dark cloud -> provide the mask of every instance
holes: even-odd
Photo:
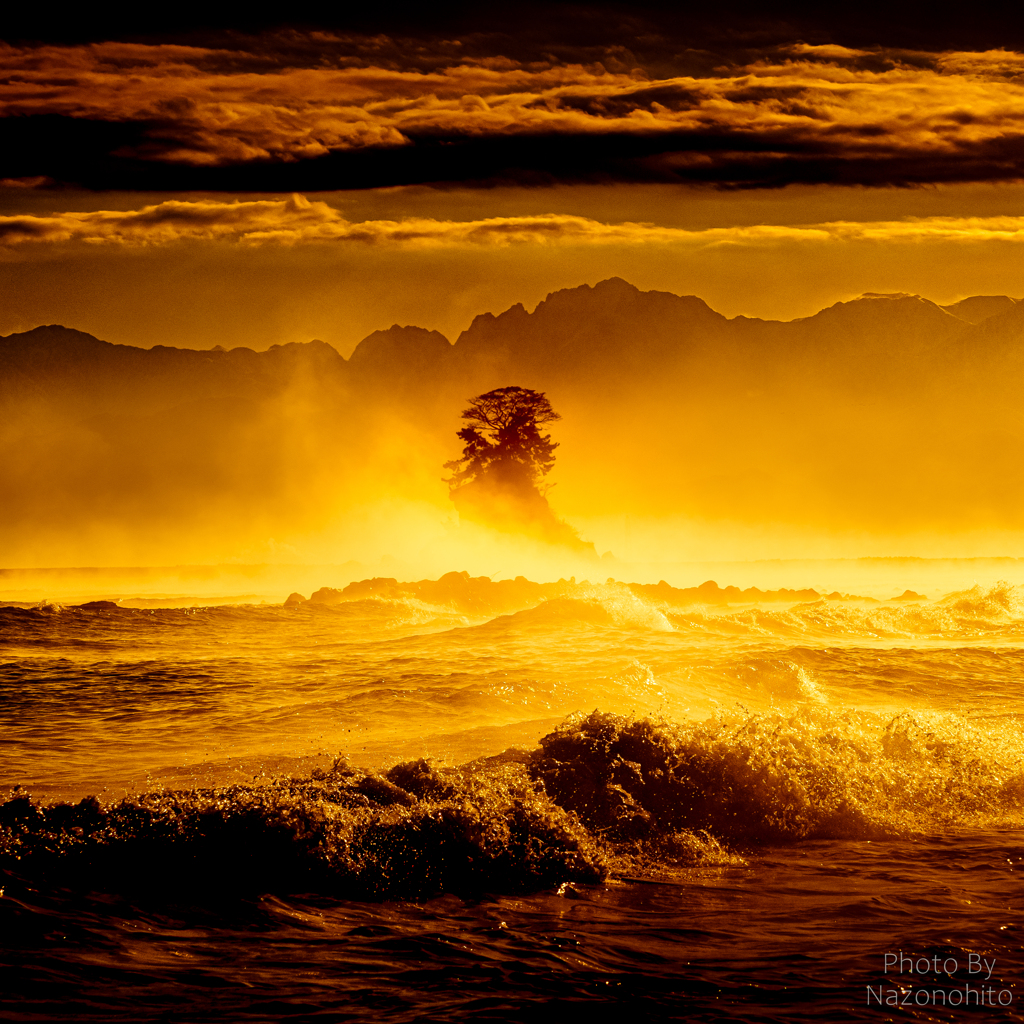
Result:
[[[673,68],[646,66],[629,47],[618,45],[525,61],[455,39],[404,40],[289,29],[221,48],[165,43],[108,42],[91,45],[0,46],[0,179],[47,178],[97,189],[265,191],[306,191],[429,183],[632,181],[704,182],[729,187],[772,187],[795,182],[881,185],[1019,179],[1024,129],[1024,54],[1009,50],[928,52],[792,41],[735,62],[706,67],[705,55],[682,50]]]
[[[241,6],[221,0],[191,1],[168,7],[83,5],[62,10],[57,18],[50,9],[17,4],[5,11],[1,37],[11,42],[100,42],[113,39],[142,41],[167,40],[217,46],[242,34],[255,35],[292,29],[371,36],[406,36],[426,46],[445,40],[481,40],[517,59],[529,60],[558,50],[626,43],[643,51],[647,61],[688,48],[733,53],[742,47],[779,45],[799,39],[811,43],[869,47],[883,45],[931,50],[1024,48],[1024,18],[1011,7],[993,0],[980,0],[965,8],[961,0],[934,0],[924,8],[918,0],[862,0],[855,4],[823,4],[818,0],[718,0],[646,0],[640,3],[605,0],[566,3],[535,0],[489,5],[449,0],[393,0],[386,4],[308,2],[280,7]]]
[[[695,109],[706,95],[697,90],[674,83],[651,85],[614,95],[569,95],[535,100],[532,106],[550,109],[576,110],[600,118],[622,118],[638,110],[654,113],[659,107],[672,111]]]

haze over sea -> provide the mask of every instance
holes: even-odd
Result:
[[[1024,610],[1016,561],[734,564],[740,588],[566,579],[546,583],[454,573],[418,584],[379,576],[347,585],[340,569],[312,599],[259,603],[280,567],[197,581],[195,573],[7,574],[0,629],[0,786],[18,788],[1,808],[3,1012],[12,1020],[512,1020],[542,1004],[561,1014],[616,1003],[642,1019],[873,1020],[909,991],[924,1019],[956,1019],[962,1001],[1017,1020],[1024,758],[1019,700]],[[167,588],[220,591],[249,573],[249,603],[211,603]],[[928,971],[897,970],[901,951]],[[26,583],[67,601],[39,602]]]

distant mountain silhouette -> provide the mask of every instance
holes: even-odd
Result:
[[[358,344],[348,361],[321,341],[275,346],[262,353],[247,348],[200,350],[114,345],[56,324],[0,339],[0,384],[7,395],[25,390],[46,393],[59,390],[65,398],[95,409],[108,403],[143,406],[228,392],[256,397],[274,393],[297,375],[310,374],[321,385],[343,387],[443,379],[446,388],[458,394],[496,380],[499,386],[512,376],[546,387],[627,389],[653,379],[702,388],[701,374],[726,370],[755,380],[808,368],[850,384],[849,367],[873,362],[868,382],[889,366],[929,377],[937,360],[985,358],[1015,348],[1024,318],[1024,304],[1005,296],[975,296],[944,308],[918,295],[869,293],[790,323],[720,315],[698,297],[639,290],[618,277],[593,285],[553,292],[530,314],[519,303],[499,315],[480,314],[452,345],[441,333],[407,325],[374,332]]]
[[[387,382],[393,383],[396,378],[413,382],[435,377],[447,370],[451,347],[447,338],[439,332],[413,326],[400,326],[396,324],[385,331],[376,331],[361,341],[352,353],[348,362],[350,369],[369,384],[375,378],[386,377]]]
[[[973,296],[942,308],[961,319],[973,324],[978,324],[992,317],[1009,311],[1021,301],[1005,296]]]
[[[615,277],[593,287],[585,286],[552,293],[530,315],[518,304],[496,318],[489,314],[479,315],[455,343],[455,355],[464,368],[500,375],[531,373],[547,383],[589,384],[600,381],[607,383],[610,372],[614,383],[621,383],[623,373],[643,379],[681,365],[716,348],[728,335],[729,321],[696,296],[680,296],[663,292],[644,292]]]
[[[276,392],[282,382],[303,373],[321,381],[342,382],[346,363],[332,347],[320,341],[274,346],[264,353],[242,348],[203,351],[159,346],[149,349],[107,343],[85,333],[55,324],[0,339],[0,381],[9,396],[27,390],[54,398],[59,393],[62,403],[90,413],[116,408],[152,410],[155,406],[174,405],[205,396],[215,400],[226,394],[255,398]]]
[[[141,520],[159,524],[168,536],[241,520],[254,536],[275,535],[296,519],[312,530],[375,489],[444,504],[441,465],[457,453],[458,417],[468,397],[513,383],[547,393],[564,418],[555,434],[563,443],[553,481],[572,478],[591,496],[595,515],[634,505],[665,514],[802,522],[812,515],[852,522],[1024,522],[1024,434],[1018,399],[1024,368],[1024,302],[1005,296],[975,296],[944,307],[918,295],[869,293],[790,322],[721,316],[698,297],[640,290],[615,278],[552,293],[531,312],[518,304],[497,315],[481,313],[453,343],[437,332],[398,324],[364,338],[347,360],[321,340],[254,350],[143,348],[112,344],[54,324],[0,339],[0,535],[15,536],[32,524],[64,536],[71,525],[85,520],[112,535],[133,531]],[[552,491],[555,510],[564,494]]]

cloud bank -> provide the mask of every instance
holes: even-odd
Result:
[[[603,61],[521,61],[501,56],[461,56],[457,39],[425,53],[384,38],[368,40],[321,33],[297,37],[267,36],[251,50],[114,42],[85,45],[0,46],[0,179],[44,177],[98,187],[308,190],[424,182],[518,180],[696,181],[736,187],[765,187],[797,182],[882,184],[1019,179],[1024,158],[1024,54],[1005,50],[933,53],[801,44],[779,47],[755,60],[682,72],[696,61],[680,56],[678,70],[644,67],[629,51],[609,49]]]
[[[635,245],[748,246],[790,242],[807,243],[868,241],[887,242],[1024,242],[1024,217],[931,217],[869,222],[838,221],[806,225],[759,225],[695,230],[632,222],[608,223],[582,216],[559,214],[483,218],[462,221],[415,217],[398,220],[349,221],[331,205],[295,194],[285,199],[228,202],[171,200],[130,211],[65,212],[47,215],[0,216],[0,244],[12,257],[27,247],[68,243],[110,246],[163,246],[185,241],[224,242],[247,246],[343,243],[405,249],[526,244],[559,245]]]

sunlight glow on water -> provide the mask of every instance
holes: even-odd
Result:
[[[486,998],[641,1002],[653,1015],[729,1005],[743,1020],[806,1012],[860,1015],[866,986],[890,983],[879,969],[890,946],[941,951],[964,962],[979,947],[997,959],[1000,990],[1017,992],[1011,965],[1024,774],[1018,697],[1024,617],[1017,588],[970,588],[932,601],[821,600],[730,605],[680,602],[620,584],[568,584],[517,607],[507,586],[497,608],[456,580],[450,600],[433,602],[409,588],[316,604],[148,609],[4,608],[0,673],[0,786],[23,788],[0,811],[0,838],[20,853],[7,862],[0,916],[35,949],[56,911],[74,942],[46,961],[60,986],[82,993],[82,1019],[104,1019],[132,1005],[131,988],[145,975],[156,1000],[182,998],[211,1016],[226,1011],[208,982],[235,992],[231,1019],[262,1019],[261,989],[293,1008],[327,1008],[387,997],[385,1020],[477,1012]],[[111,890],[108,896],[43,897],[32,882],[34,866],[69,885]],[[48,801],[100,794],[103,803],[37,812],[20,795]],[[101,992],[82,965],[119,973],[120,983]],[[25,952],[20,984],[31,1002],[36,954]],[[400,995],[407,971],[418,972],[416,998]],[[361,903],[368,896],[412,901]]]

